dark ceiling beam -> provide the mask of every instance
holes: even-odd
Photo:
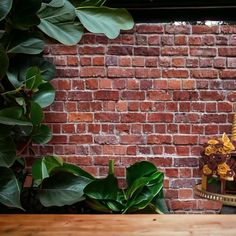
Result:
[[[108,0],[106,5],[113,7],[123,7],[129,10],[137,22],[142,21],[162,21],[185,20],[189,21],[206,20],[213,20],[232,21],[236,21],[236,0],[122,0],[116,1],[112,0]]]

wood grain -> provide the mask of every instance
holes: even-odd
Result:
[[[75,235],[98,236],[105,236],[109,235],[116,236],[124,235],[129,236],[136,236],[140,235],[145,236],[174,236],[193,236],[198,235],[231,236],[236,235],[236,216],[232,215],[6,215],[2,214],[0,217],[0,235],[3,236],[7,235],[8,236],[42,236],[64,235],[71,236]]]

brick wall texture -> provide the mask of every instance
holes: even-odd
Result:
[[[236,26],[232,25],[211,26],[201,25],[185,25],[159,24],[136,24],[134,31],[124,32],[115,40],[109,40],[102,35],[86,34],[79,45],[67,47],[59,44],[49,44],[45,50],[45,55],[57,65],[57,78],[52,82],[57,91],[56,100],[52,106],[46,110],[45,122],[52,127],[54,136],[51,142],[44,146],[36,147],[38,154],[55,154],[63,157],[68,161],[79,165],[97,176],[104,176],[107,172],[108,159],[116,160],[116,175],[122,180],[125,174],[125,167],[137,161],[148,160],[152,162],[165,173],[165,194],[170,209],[175,212],[198,212],[211,213],[219,209],[220,204],[195,197],[193,191],[193,186],[200,182],[200,177],[198,169],[198,161],[202,144],[211,137],[219,137],[224,132],[230,134],[233,114],[236,102]]]

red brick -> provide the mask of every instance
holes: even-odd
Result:
[[[150,113],[149,115],[148,113],[147,121],[150,122],[155,122],[153,123],[160,122],[173,122],[173,114],[169,113]]]
[[[159,56],[160,54],[160,48],[158,47],[145,47],[141,46],[143,47],[135,47],[134,50],[134,55],[137,56]]]
[[[200,100],[207,101],[219,101],[224,99],[224,94],[222,92],[214,91],[201,91],[200,94]]]
[[[123,144],[127,144],[129,145],[132,144],[130,145],[135,144],[143,144],[144,140],[142,136],[138,135],[123,135],[121,136],[120,137],[120,143]]]
[[[114,67],[112,68],[108,68],[108,77],[113,78],[113,77],[122,78],[133,78],[134,76],[134,69],[128,68],[124,68]]]
[[[89,55],[100,54],[104,54],[105,52],[105,48],[102,46],[80,46],[79,49],[79,54],[82,55]]]
[[[145,99],[145,95],[144,91],[138,91],[140,92],[136,91],[138,92],[134,91],[123,91],[121,94],[121,99],[126,100],[143,100]]]
[[[179,171],[179,170],[175,168],[168,168],[170,169],[166,168],[165,171],[165,175],[170,178],[174,178],[178,177],[179,173],[178,175]]]
[[[187,45],[187,37],[185,36],[175,36],[175,40],[173,41],[175,41],[175,45]]]
[[[201,199],[197,201],[198,205],[198,209],[199,209],[208,210],[206,209],[215,210],[220,210],[222,206],[222,203],[220,202],[208,200]]]
[[[133,51],[133,47],[131,46],[110,46],[109,45],[107,54],[110,55],[132,55]]]
[[[93,114],[91,113],[69,113],[68,117],[68,121],[71,122],[89,122],[93,121]]]
[[[70,136],[69,137],[69,142],[72,143],[84,144],[88,144],[92,143],[93,140],[92,135],[72,135]]]
[[[189,36],[189,45],[193,46],[197,46],[202,45],[202,37],[198,36]]]
[[[216,70],[201,69],[199,70],[191,70],[191,77],[193,78],[197,78],[197,79],[201,78],[208,79],[215,79],[219,76],[218,75]]]
[[[193,190],[191,189],[179,189],[178,198],[181,199],[189,199],[193,198]]]
[[[45,117],[44,122],[53,123],[63,123],[67,122],[67,114],[65,113],[53,112],[55,113],[50,112],[52,113],[45,113]]]
[[[151,35],[149,36],[148,37],[148,44],[151,45],[160,45],[160,36],[158,35]]]
[[[189,76],[189,74],[187,70],[174,69],[170,69],[168,70],[163,70],[162,75],[165,78],[188,78]]]
[[[94,58],[93,56],[92,63],[94,66],[104,66],[105,64],[105,60],[103,56],[95,56]]]
[[[209,57],[215,57],[217,53],[217,49],[215,48],[191,48],[190,51],[190,55],[193,56]]]
[[[70,66],[78,66],[79,62],[78,61],[78,57],[74,56],[68,56],[67,59],[67,65]]]
[[[136,28],[137,32],[140,33],[155,33],[159,34],[163,33],[164,30],[162,25],[157,25],[143,24],[139,24],[141,25],[137,25]]]
[[[93,90],[98,89],[98,80],[96,79],[90,79],[86,80],[86,88],[89,89]]]
[[[166,91],[149,91],[148,90],[147,95],[148,100],[161,101],[167,101],[172,99],[172,94]],[[168,86],[164,87],[167,88],[167,87]]]
[[[219,76],[221,79],[236,79],[236,70],[222,70],[224,71],[220,71]]]
[[[108,135],[104,136],[98,135],[100,136],[95,136],[94,138],[94,142],[102,145],[106,144],[110,145],[111,144],[118,144],[118,139],[117,137],[113,135]]]
[[[186,62],[185,58],[172,58],[172,66],[175,67],[185,67],[185,60]]]
[[[145,122],[146,118],[145,114],[139,113],[130,113],[130,112],[126,114],[122,114],[121,117],[121,122],[126,123],[131,123],[138,122],[142,123],[140,122]]]
[[[191,26],[189,25],[171,25],[169,24],[165,26],[165,32],[169,34],[190,34],[191,28]]]
[[[96,91],[94,94],[94,98],[97,100],[108,100],[115,101],[119,100],[119,92],[117,91],[113,91],[105,90],[103,91]]]
[[[186,47],[163,47],[161,51],[161,55],[164,56],[187,56],[188,54],[188,48]]]
[[[79,93],[74,91],[70,91],[68,95],[68,100],[73,101],[91,101],[92,99],[92,93],[90,92],[79,92]]]
[[[177,90],[181,89],[181,81],[179,80],[169,80],[168,83],[168,89],[173,90]]]
[[[106,73],[105,68],[101,67],[102,68],[98,67],[82,67],[80,70],[80,77],[105,77],[106,75]]]
[[[228,47],[226,48],[219,48],[218,50],[219,56],[231,57],[235,57],[236,55],[236,48],[234,47]]]
[[[192,33],[195,34],[215,34],[219,33],[219,26],[215,26],[199,25],[193,25],[192,28]]]
[[[150,144],[170,144],[172,141],[172,137],[169,135],[148,135],[147,138],[147,143]]]
[[[53,56],[54,55],[72,55],[77,54],[77,46],[67,46],[56,44],[58,45],[50,45],[50,50]]]
[[[163,35],[162,37],[161,35],[161,45],[163,46],[167,45],[165,46],[170,46],[174,45],[174,36],[167,35]]]
[[[179,135],[174,135],[173,138],[174,144],[179,145],[179,144],[182,145],[189,145],[187,144],[192,145],[197,144],[198,138],[197,136],[193,136]]]
[[[119,114],[115,113],[101,112],[97,113],[95,113],[94,117],[95,121],[104,122],[119,122]]]

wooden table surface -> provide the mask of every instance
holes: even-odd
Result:
[[[0,217],[0,235],[3,236],[20,236],[24,235],[31,236],[52,236],[63,235],[72,236],[70,235],[105,236],[109,235],[118,236],[122,235],[131,236],[147,235],[164,236],[171,236],[175,235],[184,236],[206,236],[210,235],[219,236],[232,236],[236,235],[236,215],[6,215],[2,214]]]

